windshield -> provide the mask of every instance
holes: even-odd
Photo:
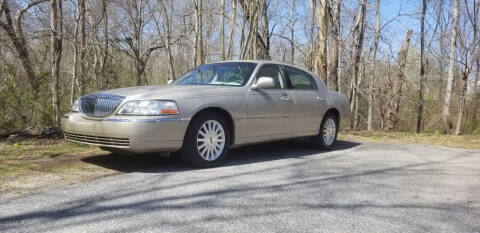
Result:
[[[189,71],[172,83],[174,85],[212,85],[235,86],[242,86],[246,84],[253,71],[255,67],[255,63],[237,62],[231,62],[227,63],[208,64],[200,66],[194,69]]]

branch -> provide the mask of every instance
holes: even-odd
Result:
[[[17,13],[15,17],[17,33],[20,35],[23,35],[23,33],[21,25],[21,21],[24,13],[30,8],[36,5],[48,1],[46,0],[38,0],[30,3],[23,8],[17,11]]]
[[[165,46],[164,44],[162,40],[162,42],[153,43],[150,47],[145,50],[141,56],[141,60],[144,61],[148,60],[149,57],[152,52],[158,49],[166,47]]]
[[[4,10],[4,0],[0,0],[0,19],[2,15]]]

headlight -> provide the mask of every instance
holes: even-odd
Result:
[[[71,111],[74,112],[79,112],[80,101],[79,99],[77,100],[73,103]]]
[[[162,115],[177,115],[179,112],[178,107],[175,102],[171,101],[130,101],[123,105],[117,114],[122,115],[141,115],[145,116]]]

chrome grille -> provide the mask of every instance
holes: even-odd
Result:
[[[102,136],[97,136],[80,134],[70,133],[65,132],[64,134],[66,139],[71,141],[102,146],[113,146],[117,147],[128,148],[130,145],[130,140],[127,138],[106,137]]]
[[[114,111],[123,100],[126,97],[116,95],[108,94],[89,94],[91,95],[86,95],[80,98],[80,104],[79,108],[80,112],[81,112],[87,116],[92,117],[104,117],[108,115]]]

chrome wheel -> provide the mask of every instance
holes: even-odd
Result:
[[[224,149],[225,145],[225,132],[223,127],[218,121],[214,120],[208,120],[202,125],[198,131],[196,140],[197,142],[197,150],[200,155],[204,159],[208,161],[213,161],[217,159],[222,153]]]
[[[325,121],[323,129],[323,140],[324,144],[328,146],[332,145],[335,139],[336,135],[336,127],[335,122],[333,119],[329,118]]]

